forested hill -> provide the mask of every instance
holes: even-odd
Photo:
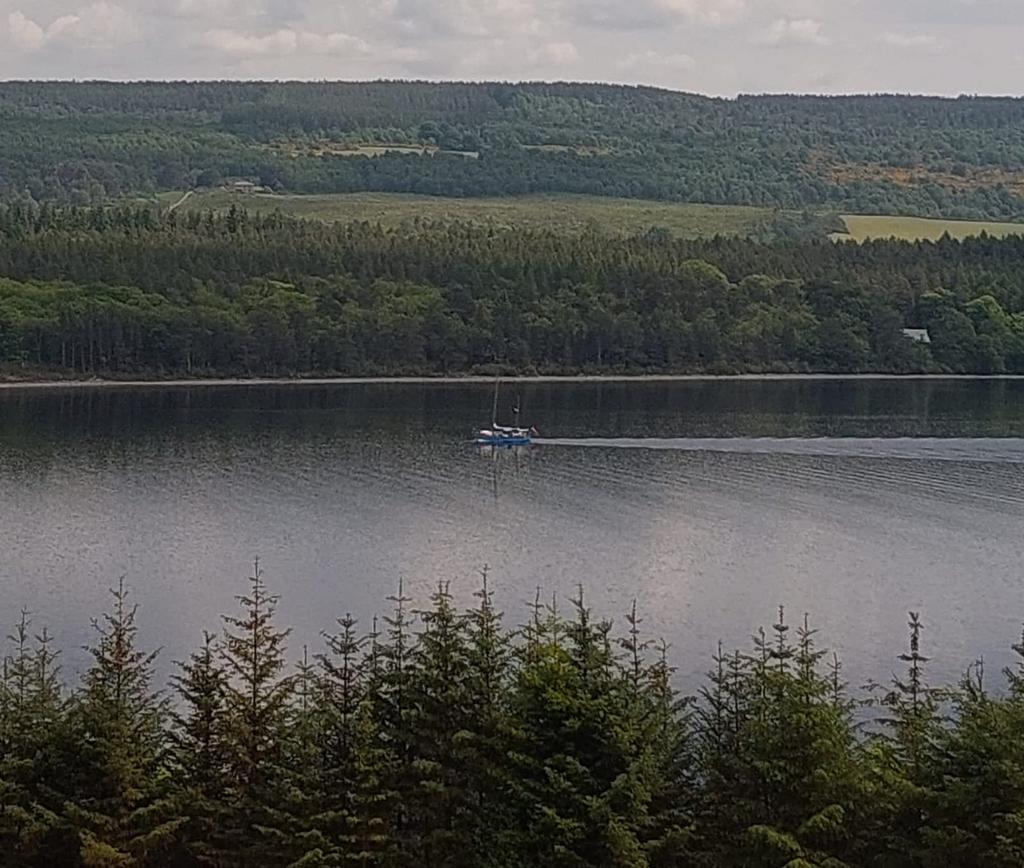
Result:
[[[590,84],[285,83],[8,83],[0,84],[0,198],[85,204],[125,195],[249,181],[269,189],[296,192],[397,191],[462,197],[567,192],[679,201],[948,217],[1024,220],[1024,100],[1003,98],[845,97],[751,96],[729,101],[655,89]]]

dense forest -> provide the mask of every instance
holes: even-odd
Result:
[[[268,215],[159,212],[151,209],[63,208],[14,205],[0,209],[0,365],[13,374],[152,375],[440,374],[468,372],[709,372],[768,371],[1024,373],[1024,237],[855,244],[793,240],[762,243],[736,238],[684,241],[655,230],[633,237],[612,237],[595,232],[572,235],[451,223],[415,223],[391,229],[368,223],[328,225]],[[931,343],[914,342],[902,329],[928,329]]]
[[[361,83],[198,83],[8,82],[0,84],[0,198],[90,205],[112,197],[216,185],[244,178],[270,189],[297,192],[395,191],[452,196],[483,196],[566,192],[678,201],[952,217],[1024,220],[1024,100],[1003,98],[744,96],[731,101],[649,88],[588,84],[395,82]]]
[[[669,650],[646,635],[636,604],[618,627],[590,612],[582,589],[565,609],[539,600],[513,628],[494,607],[485,571],[474,605],[462,611],[441,583],[422,612],[398,588],[384,617],[363,628],[346,614],[318,648],[290,659],[272,595],[257,564],[237,611],[224,618],[220,633],[205,633],[162,691],[153,686],[155,657],[138,635],[134,608],[122,581],[98,626],[89,666],[73,691],[63,685],[53,640],[23,613],[12,632],[0,682],[0,862],[5,865],[116,866],[402,866],[486,868],[676,868],[796,868],[856,866],[1019,866],[1024,858],[1024,661],[993,686],[980,663],[971,667],[957,687],[930,687],[919,615],[910,613],[908,647],[892,680],[857,695],[848,692],[837,656],[828,654],[805,617],[791,625],[784,611],[743,650],[719,650],[696,697],[676,693]]]

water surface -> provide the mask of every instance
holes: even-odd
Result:
[[[250,561],[259,554],[271,585],[282,594],[281,619],[294,626],[293,651],[349,610],[367,622],[402,576],[409,594],[422,603],[437,580],[450,580],[458,598],[469,601],[479,569],[487,563],[510,622],[520,622],[538,586],[563,601],[580,582],[601,614],[618,615],[638,596],[647,628],[672,642],[681,682],[692,687],[719,639],[735,646],[784,604],[794,620],[807,610],[829,643],[839,648],[852,681],[887,677],[901,649],[907,610],[922,610],[935,677],[951,678],[981,654],[992,672],[1008,661],[1024,615],[1021,526],[1024,518],[1024,381],[817,380],[618,383],[533,383],[507,387],[503,409],[518,391],[524,418],[541,429],[539,444],[523,452],[482,453],[467,441],[474,426],[489,421],[492,391],[488,384],[381,384],[83,389],[0,392],[0,617],[12,623],[23,604],[58,635],[70,670],[80,667],[91,615],[103,610],[109,586],[123,574],[136,593],[144,643],[164,647],[163,661],[183,657],[243,590]]]

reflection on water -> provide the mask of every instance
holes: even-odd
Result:
[[[105,588],[123,574],[136,590],[145,637],[166,649],[164,659],[180,658],[233,602],[255,554],[280,592],[282,619],[296,626],[295,643],[310,641],[348,609],[366,619],[379,609],[400,575],[419,601],[442,578],[468,603],[481,565],[488,563],[510,623],[519,623],[538,586],[567,596],[582,581],[595,608],[615,615],[638,595],[648,626],[674,643],[682,680],[692,683],[719,639],[738,644],[784,602],[794,614],[807,609],[844,655],[851,678],[886,675],[901,647],[905,610],[922,609],[937,673],[954,674],[981,653],[998,667],[1024,618],[1021,521],[1024,517],[1024,383],[1016,381],[876,381],[838,381],[527,384],[520,391],[523,413],[549,437],[528,448],[481,451],[470,435],[491,413],[492,388],[486,384],[215,387],[0,393],[0,588],[10,622],[25,604],[58,633],[72,669],[82,661],[72,651],[88,639],[88,617],[106,604]]]

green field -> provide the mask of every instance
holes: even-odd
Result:
[[[278,211],[293,216],[334,222],[367,221],[397,226],[412,220],[442,221],[458,219],[504,226],[535,228],[556,228],[563,231],[582,232],[591,229],[617,234],[634,234],[655,227],[662,227],[679,237],[687,238],[752,234],[763,228],[773,215],[772,210],[749,207],[667,203],[588,196],[564,195],[460,199],[402,194],[367,193],[318,195],[242,194],[224,191],[196,192],[180,205],[180,210],[225,210],[234,204],[247,210],[268,213]],[[168,205],[180,199],[181,193],[161,195],[160,202]]]
[[[841,215],[849,230],[849,235],[834,235],[838,239],[851,239],[859,242],[871,239],[887,239],[892,237],[908,240],[936,240],[946,233],[958,239],[979,235],[983,232],[998,237],[1014,234],[1024,234],[1024,224],[950,220],[908,217],[857,215]]]
[[[663,228],[680,238],[712,237],[716,235],[748,236],[762,234],[777,212],[765,208],[663,202],[578,195],[547,195],[483,198],[449,198],[407,194],[367,193],[308,195],[248,194],[217,190],[193,192],[180,206],[180,210],[206,210],[225,211],[233,205],[260,213],[280,212],[291,216],[334,222],[369,221],[397,227],[413,220],[438,221],[464,220],[503,227],[550,228],[572,232],[592,230],[621,235],[641,233],[653,227]],[[836,233],[833,239],[861,241],[875,239],[936,240],[946,233],[957,239],[986,233],[999,237],[1024,232],[1024,224],[868,215],[841,215],[849,234]],[[156,198],[165,207],[179,201],[181,192],[162,194]]]

